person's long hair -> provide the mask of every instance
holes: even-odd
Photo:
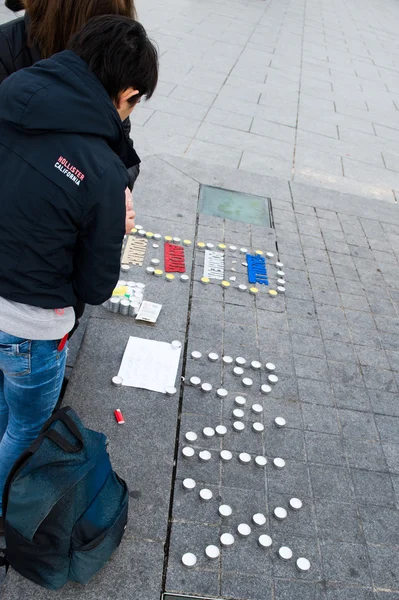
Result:
[[[129,17],[136,19],[137,15],[135,9],[134,0],[22,0],[30,20],[28,36],[28,42],[30,46],[38,45],[42,58],[47,58],[65,49],[68,42],[73,35],[81,29],[90,18],[101,15],[114,14]]]

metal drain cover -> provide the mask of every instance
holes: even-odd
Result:
[[[273,227],[272,211],[270,198],[252,195],[211,186],[200,185],[199,212],[206,215],[257,225],[268,227]]]

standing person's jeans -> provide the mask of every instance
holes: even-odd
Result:
[[[32,341],[19,338],[0,331],[0,488],[0,516],[2,512],[2,496],[7,477],[14,463],[24,450],[28,448],[37,436],[45,422],[51,415],[59,396],[65,370],[67,350],[58,351],[58,341]]]

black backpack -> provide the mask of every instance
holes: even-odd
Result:
[[[112,469],[106,445],[106,438],[104,434],[85,428],[76,414],[69,406],[55,412],[46,423],[37,439],[21,456],[15,464],[8,478],[3,495],[3,509],[6,545],[4,564],[9,564],[22,575],[43,587],[54,590],[60,589],[68,580],[85,584],[101,569],[121,542],[128,520],[128,490],[126,484]]]

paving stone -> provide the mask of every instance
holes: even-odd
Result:
[[[369,440],[378,440],[378,434],[374,420],[373,415],[369,413],[355,411],[342,409],[338,409],[338,414],[342,429],[342,432],[345,437],[352,438],[361,438]]]
[[[346,464],[346,458],[343,444],[339,436],[310,431],[306,431],[305,434],[306,447],[308,460],[314,463],[328,464],[332,465],[343,466]]]
[[[374,411],[376,413],[395,416],[399,417],[399,405],[397,397],[397,394],[376,390],[368,390],[368,394]]]
[[[281,399],[277,399],[273,397],[267,396],[263,402],[264,410],[263,415],[264,423],[272,424],[276,416],[283,416],[286,420],[290,427],[303,430],[303,424],[301,411],[299,402],[285,397]],[[256,402],[260,401],[256,398]]]
[[[383,506],[395,506],[395,496],[390,475],[387,473],[379,473],[371,471],[352,469],[352,476],[354,483],[355,493],[360,503],[365,504],[371,504]]]
[[[274,388],[271,393],[274,398],[283,398],[289,401],[296,401],[298,398],[298,386],[296,377],[292,377],[284,376]]]
[[[346,309],[345,312],[346,318],[350,327],[370,328],[373,329],[375,328],[375,322],[373,317],[371,313],[362,312],[348,309]]]
[[[173,519],[177,521],[181,520],[183,521],[212,524],[218,526],[220,522],[220,518],[217,511],[217,507],[219,492],[219,486],[215,486],[207,484],[206,487],[212,491],[214,496],[212,500],[208,502],[201,501],[199,498],[199,491],[204,486],[200,484],[193,492],[187,492],[179,485],[175,485],[173,504]],[[198,457],[193,457],[189,462],[198,460]]]
[[[369,366],[363,366],[362,370],[366,388],[380,390],[387,392],[397,392],[397,387],[394,375],[392,371],[380,369]]]
[[[324,589],[323,583],[308,583],[296,581],[292,581],[276,580],[274,586],[274,596],[275,600],[291,600],[294,598],[300,600],[325,600]]]
[[[255,307],[247,307],[237,306],[229,304],[225,304],[224,309],[224,314],[225,322],[232,323],[239,323],[247,325],[248,324],[253,324],[255,320]]]
[[[197,433],[198,439],[195,445],[204,449],[217,451],[221,449],[220,445],[221,443],[220,439],[216,436],[209,438],[205,438],[202,434],[204,427],[212,427],[218,424],[212,416],[208,415],[193,413],[182,413],[181,418],[180,436],[182,444],[187,445],[184,435],[189,431],[193,431]],[[204,464],[200,463],[200,467],[209,468],[210,464]],[[191,463],[191,461],[182,461],[182,464],[186,464]],[[215,398],[216,403],[220,403]]]
[[[326,500],[315,503],[318,531],[322,539],[329,541],[339,541],[363,544],[363,536],[360,517],[358,510],[355,505],[351,504],[332,502]]]
[[[380,439],[384,442],[397,443],[399,438],[399,418],[391,416],[376,415],[375,418],[376,424],[380,435]]]
[[[339,341],[343,343],[351,343],[351,337],[346,325],[339,322],[332,321],[326,320],[322,320],[319,322],[322,333],[324,339],[329,340],[334,340]]]
[[[324,343],[327,358],[330,360],[346,362],[356,362],[356,356],[354,352],[353,346],[350,344],[333,340],[325,340]]]
[[[316,337],[321,337],[320,327],[317,319],[311,318],[299,318],[301,317],[288,317],[290,331],[294,333]]]
[[[336,264],[337,265],[344,265],[352,267],[354,266],[353,258],[349,255],[349,251],[344,253],[340,252],[341,251],[334,252],[329,249],[329,259],[332,265]],[[342,281],[346,281],[346,278],[343,280]],[[337,279],[337,283],[338,283],[338,277]],[[341,281],[342,280],[340,278],[339,281]],[[341,250],[341,248],[338,249]]]
[[[390,365],[384,364],[383,366],[379,365],[377,365],[381,368],[385,368],[385,369],[389,368],[389,365],[395,371],[399,371],[399,352],[395,352],[391,350],[387,350],[386,353],[387,359],[388,357],[389,364]]]
[[[296,373],[298,377],[320,380],[324,381],[328,381],[329,378],[327,368],[327,361],[322,359],[302,356],[294,355]]]
[[[342,304],[340,296],[338,292],[334,290],[326,290],[314,289],[313,294],[314,300],[316,304],[316,311],[318,311],[319,305],[329,305],[337,307],[341,307]]]
[[[344,236],[340,234],[339,239],[329,238],[331,239],[325,239],[325,243],[327,248],[330,252],[334,252],[335,254],[339,254],[349,256],[350,254],[350,248],[348,244],[344,240]],[[345,262],[334,261],[330,261],[334,264],[349,264]],[[331,232],[334,233],[340,233],[338,232]]]
[[[257,577],[250,575],[243,575],[235,573],[236,572],[230,573],[225,572],[222,577],[222,584],[221,591],[223,596],[238,598],[244,598],[247,600],[272,600],[272,583],[270,579]]]
[[[295,573],[294,577],[299,580],[320,580],[322,575],[321,566],[321,560],[318,546],[315,539],[311,537],[307,537],[291,536],[288,543],[286,541],[286,536],[281,533],[275,536],[277,542],[276,547],[283,545],[289,545],[293,552],[293,558],[288,562],[281,560],[275,552],[273,556],[274,568],[274,577],[286,577],[291,576]],[[301,556],[308,558],[311,564],[311,569],[307,572],[300,572],[296,569],[295,564],[294,557],[299,557]]]
[[[349,581],[353,583],[362,583],[367,585],[371,585],[371,578],[369,570],[367,555],[363,545],[338,542],[324,541],[321,546],[324,568],[324,572],[327,580],[337,581]]]
[[[258,326],[275,330],[280,331],[288,331],[288,320],[286,314],[278,314],[262,310],[257,312]]]
[[[290,269],[289,276],[289,281],[295,283],[302,285],[306,285],[308,282],[308,277],[306,273],[302,270],[294,269]],[[288,252],[288,249],[286,247],[285,252]],[[301,250],[297,250],[298,253]],[[283,251],[284,253],[284,248]]]
[[[331,407],[321,406],[303,403],[301,407],[305,429],[309,431],[314,431],[332,434],[339,434],[340,430],[336,408]]]
[[[289,333],[284,332],[280,332],[271,330],[259,328],[259,342],[261,351],[263,356],[267,356],[272,357],[277,348],[280,353],[288,353],[292,352],[291,342]]]
[[[368,550],[374,582],[377,587],[388,589],[397,587],[397,583],[399,576],[399,564],[397,560],[397,547],[392,547],[375,546],[369,545]]]
[[[296,497],[309,497],[311,494],[310,482],[307,464],[291,460],[286,460],[286,466],[281,470],[277,470],[271,465],[267,472],[268,491],[291,494]],[[274,453],[270,458],[276,458]]]
[[[391,332],[382,332],[379,334],[383,345],[386,349],[386,350],[390,350],[399,351],[399,335],[397,335]]]
[[[371,441],[366,441],[355,439],[345,439],[343,443],[344,443],[345,450],[350,466],[360,468],[384,472],[388,470],[387,463],[383,450],[379,442]]]
[[[349,248],[350,252],[353,257],[362,258],[371,258],[373,257],[372,252],[366,245],[362,246],[359,246],[350,242],[355,241],[360,241],[358,240],[354,240],[353,237],[351,238],[347,238],[348,244],[350,244]],[[368,243],[363,240],[361,240],[363,244],[367,244]]]
[[[296,334],[292,334],[291,336],[293,351],[296,354],[313,357],[324,358],[325,354],[324,347],[322,340],[309,336],[304,336]]]
[[[390,368],[385,351],[376,349],[372,350],[363,346],[355,346],[355,348],[359,361],[361,365],[376,367],[380,369],[388,369]]]
[[[236,547],[222,551],[222,568],[224,573],[237,573],[271,578],[272,574],[272,559],[271,554],[260,548],[254,534],[247,539],[241,540],[237,539]],[[264,531],[259,528],[256,532],[259,536]],[[255,533],[255,526],[253,526],[253,532]],[[252,525],[250,521],[247,516],[247,520]]]
[[[394,473],[399,473],[399,445],[393,444],[383,444],[383,448],[389,470]]]
[[[200,443],[190,444],[196,449],[196,456],[189,460],[184,459],[180,454],[176,476],[178,481],[177,486],[182,487],[182,481],[187,478],[193,478],[197,483],[203,487],[210,486],[217,486],[220,479],[220,460],[219,455],[220,449],[215,449]],[[208,463],[201,462],[198,457],[198,452],[205,448],[210,450],[212,457],[210,462]],[[188,445],[187,443],[182,445]]]
[[[271,425],[266,429],[265,444],[266,454],[270,456],[274,454],[289,459],[304,461],[305,457],[304,437],[303,432],[293,429],[284,428],[283,432],[279,430],[273,425]]]
[[[375,322],[379,331],[383,331],[398,334],[399,332],[399,319],[397,318],[388,317],[384,316],[376,315],[375,318]]]
[[[397,545],[399,529],[399,515],[397,509],[392,505],[391,507],[375,506],[360,507],[360,512],[362,520],[364,533],[367,542],[370,544]]]
[[[334,381],[333,386],[336,403],[336,406],[340,408],[347,408],[355,410],[370,411],[371,407],[369,397],[367,392],[364,388],[356,387],[347,387],[342,385],[338,382]]]
[[[184,396],[184,409],[189,413],[196,413],[204,415],[214,423],[218,424],[221,416],[221,409],[219,403],[215,399],[214,393],[206,394],[197,389],[186,385]],[[197,369],[193,370],[188,374],[188,379],[192,376],[200,376],[200,375]],[[212,379],[212,385],[217,389],[216,380]],[[201,380],[205,382],[205,378]],[[221,383],[219,385],[220,388]]]
[[[227,463],[223,463],[221,469],[221,478],[223,487],[232,488],[252,489],[254,491],[264,491],[265,482],[259,476],[259,469],[254,465],[254,460],[248,465],[241,464],[238,460],[239,453],[244,452],[248,452],[248,447],[243,444],[237,451],[233,452],[233,459]],[[261,446],[258,450],[252,453],[254,459],[256,455],[263,454],[263,449]],[[225,449],[231,449],[232,445],[226,443]]]
[[[315,235],[308,235],[301,233],[300,237],[303,247],[308,248],[318,248],[323,249],[325,248],[325,244],[323,239],[320,233]]]
[[[287,541],[291,536],[308,537],[314,538],[316,534],[316,529],[314,510],[311,501],[305,497],[303,500],[303,507],[298,511],[294,512],[289,507],[289,502],[292,496],[288,494],[281,494],[270,491],[268,499],[268,503],[270,514],[270,524],[271,538],[275,535],[280,538],[285,538]],[[285,507],[288,513],[287,519],[279,521],[272,516],[272,512],[277,507]]]
[[[375,328],[370,329],[358,328],[351,326],[350,331],[351,337],[354,344],[371,348],[381,348],[382,344],[381,340],[381,336]]]
[[[335,281],[334,277],[330,276],[321,275],[313,273],[310,273],[309,277],[312,285],[311,287],[324,289],[328,290],[330,289],[335,290],[336,288]]]
[[[352,485],[349,474],[347,469],[341,467],[326,465],[309,465],[313,490],[315,498],[329,500],[333,498],[339,499],[342,502],[348,502],[353,501],[353,496]]]
[[[371,298],[368,295],[368,300],[370,308],[373,314],[377,314],[395,317],[397,316],[397,311],[394,305],[391,301],[380,299],[382,298],[376,299]]]
[[[361,295],[365,295],[362,283],[360,281],[356,281],[345,278],[340,278],[336,277],[336,283],[338,288],[341,294],[343,293],[350,294]]]
[[[344,385],[349,386],[353,385],[354,386],[362,387],[363,385],[362,373],[358,365],[353,363],[334,362],[330,360],[328,362],[328,366],[330,377],[332,382],[340,382]]]
[[[167,572],[166,587],[167,592],[186,594],[205,595],[216,596],[219,592],[219,578],[217,572],[195,569],[186,569],[182,566],[178,568],[168,568]]]
[[[332,272],[328,259],[327,254],[324,261],[318,260],[315,258],[318,256],[325,256],[322,254],[323,250],[317,250],[320,254],[311,259],[312,258],[307,258],[306,263],[307,268],[310,274],[318,274],[323,276],[332,277]],[[315,249],[311,249],[311,253],[313,254],[315,253]],[[327,286],[326,289],[330,289]]]
[[[298,314],[304,316],[313,317],[315,314],[315,310],[313,302],[311,302],[295,299],[297,298],[286,298],[287,306],[287,311],[289,315],[294,315]]]
[[[316,308],[317,310],[317,316],[320,321],[322,320],[333,321],[340,324],[342,327],[346,326],[345,313],[342,308],[329,305],[325,305],[317,304]]]
[[[250,521],[253,514],[260,513],[265,514],[267,521],[265,527],[267,529],[270,518],[268,510],[268,502],[265,489],[253,491],[252,489],[232,488],[221,486],[219,495],[215,496],[217,506],[221,504],[227,504],[231,507],[233,512],[227,523],[226,527],[232,529],[236,527],[240,523]]]
[[[345,309],[350,309],[359,311],[363,311],[370,312],[370,307],[366,297],[363,295],[357,295],[349,293],[341,293],[342,304]]]
[[[299,399],[303,402],[308,402],[312,404],[326,405],[330,406],[334,405],[334,394],[333,396],[331,385],[325,382],[309,379],[298,378]]]
[[[241,345],[246,346],[244,345],[252,346],[254,343],[257,337],[255,325],[243,325],[232,323],[225,330],[223,335],[224,343],[228,345],[233,345],[235,341],[239,340]]]
[[[396,496],[397,504],[399,503],[399,476],[397,475],[393,475],[391,472],[391,476],[392,482]]]
[[[326,590],[327,596],[327,600],[374,600],[374,594],[372,588],[358,587],[345,587],[334,585],[329,585]]]

